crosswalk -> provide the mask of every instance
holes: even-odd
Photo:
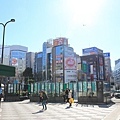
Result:
[[[42,106],[37,103],[33,102],[30,102],[27,100],[23,101],[17,102],[3,102],[2,105],[2,111],[0,113],[0,120],[105,120],[103,119],[113,111],[116,109],[115,105],[109,106],[102,106],[94,105],[94,107],[89,105],[88,106],[82,106],[79,104],[76,106],[75,102],[72,107],[73,108],[67,108],[68,104],[52,103],[48,103],[47,105],[48,109],[44,111],[42,111]]]

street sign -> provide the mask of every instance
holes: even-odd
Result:
[[[0,76],[15,76],[15,67],[6,65],[0,64]]]

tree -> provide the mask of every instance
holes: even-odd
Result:
[[[25,83],[29,82],[28,81],[28,80],[31,81],[29,80],[34,78],[33,77],[32,68],[27,67],[23,73],[23,75],[25,78]]]

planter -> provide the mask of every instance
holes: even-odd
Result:
[[[63,98],[61,97],[48,97],[48,103],[62,103],[63,102]],[[39,102],[39,97],[37,96],[30,96],[29,99],[30,97],[30,102]]]
[[[78,98],[78,103],[98,103],[98,98],[94,96],[92,97],[86,96],[82,96]]]
[[[39,97],[37,96],[30,96],[29,99],[30,97],[30,102],[39,102]]]
[[[4,101],[14,102],[15,101],[20,101],[20,100],[19,96],[6,96],[4,99]]]

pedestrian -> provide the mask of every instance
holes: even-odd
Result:
[[[69,107],[72,107],[72,103],[74,103],[74,99],[72,97],[72,90],[69,90],[68,97]]]
[[[70,90],[67,88],[65,92],[65,96],[66,102],[70,102],[69,101],[68,95]]]
[[[47,110],[47,103],[48,97],[46,93],[44,92],[46,91],[42,91],[42,103],[43,109],[41,110]]]

